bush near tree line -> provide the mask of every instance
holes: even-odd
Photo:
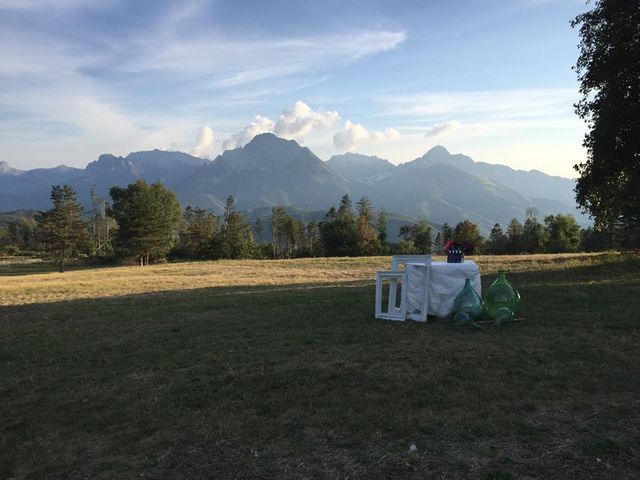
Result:
[[[304,223],[288,214],[283,206],[273,207],[269,218],[258,218],[252,226],[235,207],[233,195],[227,199],[223,215],[219,216],[208,210],[189,206],[182,210],[174,193],[160,183],[150,184],[140,180],[124,188],[115,186],[110,190],[111,202],[101,199],[92,191],[92,210],[88,216],[77,201],[75,192],[68,186],[53,186],[51,195],[53,206],[49,211],[38,213],[34,219],[20,219],[0,228],[0,253],[14,254],[27,250],[42,252],[56,259],[62,269],[68,258],[80,254],[102,258],[113,258],[142,265],[167,259],[195,259],[286,258],[324,256],[362,256],[395,254],[443,254],[443,246],[448,240],[465,241],[475,245],[475,253],[499,254],[550,253],[605,250],[615,246],[612,232],[593,228],[581,229],[572,215],[550,215],[539,221],[536,209],[528,209],[524,223],[514,217],[504,229],[497,223],[486,238],[481,235],[478,225],[466,219],[452,227],[446,223],[437,231],[423,217],[414,224],[402,224],[398,238],[388,238],[387,217],[385,210],[376,211],[367,197],[360,198],[354,209],[350,197],[345,194],[336,207],[331,207],[321,221]],[[271,233],[271,242],[261,241],[266,229]]]

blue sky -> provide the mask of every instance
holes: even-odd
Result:
[[[573,177],[572,165],[585,159],[581,143],[586,128],[573,112],[572,104],[577,98],[577,81],[571,67],[576,61],[578,37],[568,21],[587,8],[582,0],[494,0],[350,1],[226,1],[204,0],[171,1],[121,0],[0,0],[0,147],[0,158],[19,168],[64,164],[82,167],[102,153],[126,154],[132,151],[155,148],[181,150],[212,159],[224,149],[243,145],[257,133],[270,131],[310,147],[323,159],[347,151],[379,155],[397,163],[413,160],[438,143],[482,161]]]

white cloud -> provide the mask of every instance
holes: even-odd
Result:
[[[341,150],[353,150],[358,144],[366,141],[369,139],[369,135],[365,128],[360,124],[353,124],[350,120],[346,120],[344,130],[337,132],[333,137],[333,142],[336,147]]]
[[[264,116],[257,115],[251,123],[242,127],[240,131],[230,136],[222,145],[224,150],[242,147],[251,141],[254,136],[263,133],[273,133],[282,138],[301,140],[314,129],[334,126],[338,122],[340,117],[337,111],[314,110],[304,102],[296,101],[292,107],[283,111],[276,122]]]
[[[223,142],[222,146],[223,150],[228,150],[241,147],[247,144],[258,134],[272,132],[275,125],[273,121],[266,117],[258,115],[256,115],[253,121],[247,125],[246,125],[237,133],[233,134]]]
[[[367,143],[387,142],[397,138],[401,135],[398,130],[394,128],[389,128],[383,131],[377,131],[371,134],[360,124],[355,124],[348,120],[346,120],[344,129],[336,133],[333,137],[333,142],[335,147],[340,150],[345,150],[349,151],[353,150],[358,146]]]
[[[425,132],[425,137],[429,139],[436,139],[442,137],[446,135],[452,131],[460,127],[460,123],[454,120],[434,125]]]
[[[215,155],[216,151],[214,134],[212,129],[208,126],[203,126],[200,131],[197,137],[196,144],[191,151],[192,155],[202,158],[212,159]]]
[[[188,0],[144,12],[145,22],[102,24],[98,35],[91,26],[94,19],[88,10],[110,9],[114,17],[127,11],[125,3],[111,0],[0,0],[0,13],[11,12],[9,17],[0,19],[0,110],[7,115],[2,120],[0,154],[10,159],[23,157],[26,149],[37,161],[83,163],[102,151],[163,147],[175,142],[178,147],[187,150],[195,148],[191,132],[209,121],[216,132],[229,132],[229,123],[235,114],[248,119],[239,102],[268,104],[266,89],[275,90],[276,95],[291,94],[295,89],[326,80],[328,74],[363,57],[390,50],[405,42],[406,33],[373,28],[293,34],[278,32],[238,35],[212,15],[214,2],[209,0]],[[279,135],[297,139],[318,128],[336,125],[338,112],[306,111],[297,104],[274,120],[259,117],[225,142],[227,146],[243,145],[259,132],[273,131],[277,124]],[[234,112],[221,112],[219,118],[211,118],[212,107],[186,108],[195,99],[206,99]],[[48,132],[41,155],[33,155],[34,148],[21,133],[29,130],[34,135]],[[55,26],[46,22],[53,11],[56,17]],[[28,22],[15,22],[13,18],[29,18]],[[65,145],[60,151],[46,145]]]
[[[399,137],[401,133],[397,129],[393,128],[388,128],[383,131],[377,131],[372,134],[371,140],[375,142],[386,142],[391,141]]]
[[[274,126],[273,133],[281,137],[291,139],[300,139],[309,133],[313,129],[317,127],[330,127],[336,125],[340,118],[338,111],[314,111],[305,103],[297,100],[291,108],[282,112]]]

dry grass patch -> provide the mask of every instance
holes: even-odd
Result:
[[[94,268],[83,267],[60,274],[55,272],[38,273],[38,268],[47,270],[51,266],[18,265],[0,266],[0,305],[14,305],[84,299],[116,297],[138,294],[226,287],[264,287],[268,286],[333,284],[346,282],[371,283],[375,277],[375,271],[389,269],[390,257],[369,257],[365,258],[326,258],[273,261],[262,261],[254,260],[189,262],[154,265],[146,267],[130,266]],[[482,256],[468,257],[480,265],[482,275],[494,275],[499,268],[506,268],[511,272],[539,271],[593,266],[616,257],[604,254],[566,254],[560,255]],[[434,260],[445,260],[436,256]]]

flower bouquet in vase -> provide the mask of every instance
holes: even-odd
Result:
[[[460,241],[448,240],[444,246],[444,250],[447,255],[447,263],[460,263],[464,262],[464,254],[473,252],[474,247],[471,243],[464,241]]]

